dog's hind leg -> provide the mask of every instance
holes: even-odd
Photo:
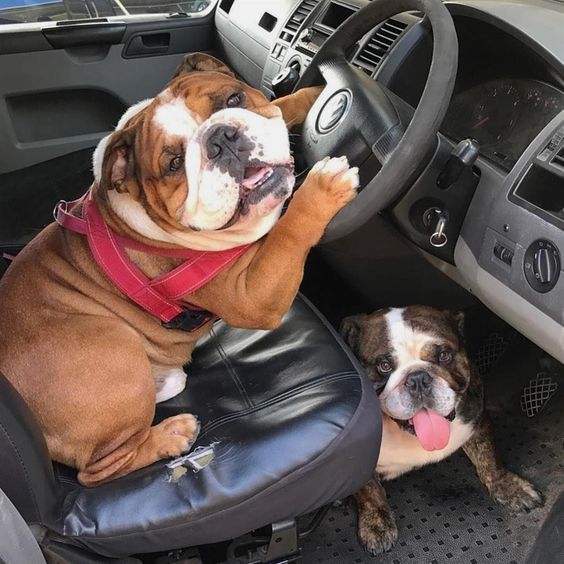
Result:
[[[200,428],[198,420],[191,414],[181,414],[166,419],[157,425],[141,430],[136,433],[127,433],[123,435],[126,439],[114,449],[108,452],[102,451],[93,457],[78,473],[78,481],[85,486],[94,486],[106,481],[128,474],[133,471],[144,467],[158,460],[169,457],[175,457],[189,450],[197,437]]]
[[[542,496],[531,483],[506,469],[501,462],[495,448],[493,428],[488,414],[484,412],[475,429],[473,434],[462,448],[475,467],[480,481],[485,485],[493,499],[513,511],[528,511],[543,504]]]
[[[63,324],[54,328],[59,343],[51,343],[46,337],[31,352],[43,361],[42,382],[39,393],[30,398],[39,403],[35,411],[39,416],[52,458],[78,469],[78,481],[84,485],[91,486],[125,475],[165,457],[176,457],[190,449],[199,432],[199,422],[192,414],[180,414],[166,419],[151,427],[155,413],[156,391],[151,364],[138,334],[120,321],[88,315],[75,320],[73,324]],[[65,355],[49,355],[49,349],[61,348],[61,341],[67,345]]]
[[[388,504],[385,491],[378,478],[374,477],[354,495],[358,509],[358,535],[361,542],[367,551],[374,555],[389,551],[394,545],[397,539],[398,533],[394,517],[391,509]]]

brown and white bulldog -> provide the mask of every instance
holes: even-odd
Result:
[[[395,478],[413,469],[442,460],[461,447],[474,465],[479,478],[496,501],[515,511],[529,510],[542,504],[542,497],[530,483],[504,468],[496,455],[492,426],[484,408],[483,389],[479,374],[470,361],[464,347],[463,314],[459,312],[441,311],[426,306],[411,306],[404,308],[392,308],[345,318],[341,327],[342,334],[365,368],[379,396],[383,419],[383,433],[380,453],[373,479],[355,495],[359,513],[358,534],[362,543],[369,552],[376,554],[390,549],[397,539],[397,528],[381,482]]]
[[[318,242],[331,218],[357,194],[358,170],[349,168],[346,158],[327,159],[315,165],[280,220],[281,209],[293,190],[294,180],[287,126],[301,123],[319,93],[317,88],[306,89],[271,103],[260,92],[239,81],[223,63],[205,54],[188,55],[165,90],[154,99],[143,101],[126,111],[115,132],[102,141],[94,153],[95,182],[91,188],[92,199],[107,225],[118,235],[155,247],[218,251],[254,242],[249,249],[213,279],[185,299],[190,305],[212,312],[238,328],[276,328],[297,294],[309,250]],[[177,456],[189,450],[199,431],[198,421],[190,414],[177,415],[152,426],[156,402],[171,398],[183,389],[187,378],[182,368],[190,359],[195,343],[208,331],[210,323],[195,332],[165,329],[159,320],[127,298],[104,274],[95,261],[85,237],[51,223],[22,251],[0,282],[0,368],[24,398],[40,422],[52,459],[77,468],[79,481],[88,487],[121,476],[162,458]],[[177,267],[179,260],[128,249],[129,258],[150,280]]]

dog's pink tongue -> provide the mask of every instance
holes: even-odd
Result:
[[[424,408],[415,414],[412,420],[416,435],[422,447],[426,450],[430,451],[443,449],[447,446],[450,435],[450,425],[448,420],[444,417],[433,411]]]
[[[244,178],[242,183],[246,188],[251,188],[261,180],[271,169],[268,167],[250,167],[245,170]]]

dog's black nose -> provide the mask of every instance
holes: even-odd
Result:
[[[415,393],[419,394],[426,393],[429,389],[432,382],[432,377],[425,371],[421,370],[412,373],[408,375],[405,381],[405,385],[411,393]]]
[[[235,125],[215,124],[209,128],[206,134],[205,143],[205,147],[208,159],[217,159],[226,158],[230,159],[237,155],[241,149],[240,145],[241,137],[239,130]]]

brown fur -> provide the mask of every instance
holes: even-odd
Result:
[[[493,427],[488,414],[485,410],[472,436],[462,448],[475,467],[479,479],[485,485],[493,499],[515,512],[528,511],[537,507],[542,503],[542,498],[539,492],[527,481],[506,469],[500,460],[495,447]]]
[[[155,410],[155,388],[151,366],[177,368],[189,361],[196,341],[210,329],[205,327],[193,333],[163,329],[160,322],[125,298],[101,271],[93,259],[84,237],[51,224],[26,247],[0,282],[1,317],[0,322],[0,368],[20,392],[40,422],[52,459],[77,468],[79,481],[88,487],[116,478],[164,457],[176,456],[189,449],[199,430],[197,419],[187,414],[167,419],[151,428]],[[190,303],[212,311],[234,326],[267,329],[277,326],[297,295],[308,251],[318,242],[331,218],[356,195],[349,182],[311,172],[291,203],[287,212],[266,237],[207,285],[189,297]],[[162,174],[163,139],[154,136],[147,124],[155,104],[132,118],[123,131],[116,132],[107,147],[101,183],[94,186],[94,198],[107,221],[116,232],[155,245],[132,230],[110,208],[106,195],[109,190],[128,190],[164,229],[180,228],[175,219],[175,211],[186,196],[186,182]],[[300,92],[271,104],[262,95],[211,64],[213,72],[183,72],[203,65],[203,59],[184,61],[184,69],[167,88],[175,95],[184,92],[186,104],[205,119],[213,112],[219,96],[226,96],[236,88],[244,93],[248,108],[262,115],[276,115],[280,110],[288,124],[301,122],[316,97],[315,89]],[[129,254],[136,265],[151,278],[175,267],[176,261],[136,252]],[[142,146],[152,149],[142,154]]]

